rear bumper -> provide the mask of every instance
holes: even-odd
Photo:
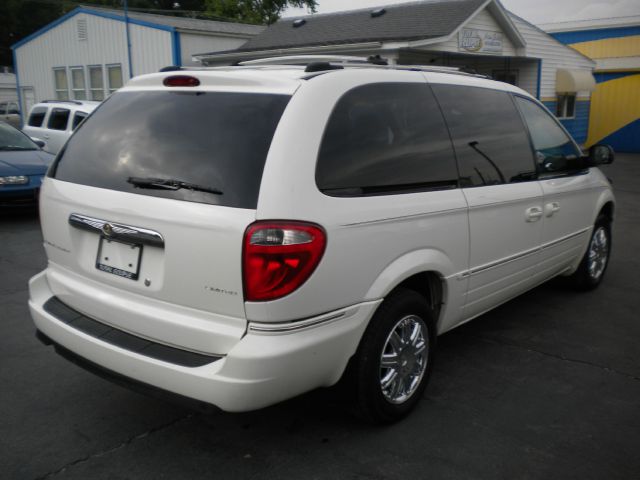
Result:
[[[60,348],[92,364],[125,378],[196,400],[212,404],[226,411],[247,411],[264,407],[319,387],[332,385],[340,379],[350,357],[355,353],[361,337],[379,301],[363,303],[318,317],[317,322],[307,320],[301,328],[275,332],[249,331],[223,358],[201,366],[189,367],[161,360],[109,343],[79,329],[48,312],[43,306],[54,296],[48,284],[44,271],[31,279],[29,308],[37,329]]]

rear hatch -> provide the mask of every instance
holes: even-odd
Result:
[[[243,296],[241,262],[243,233],[254,219],[260,183],[271,139],[291,95],[280,93],[182,89],[124,90],[114,94],[81,125],[54,163],[41,195],[41,214],[45,246],[50,261],[47,277],[52,290],[63,302],[90,317],[129,332],[165,344],[206,353],[225,354],[246,331]]]

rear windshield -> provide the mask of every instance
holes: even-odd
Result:
[[[286,95],[216,92],[181,92],[150,91],[115,93],[81,124],[58,158],[52,174],[56,179],[96,187],[152,196],[243,208],[256,208],[259,189],[265,161],[275,129],[290,97]],[[146,188],[131,184],[131,178],[175,180],[223,192],[219,194],[191,189]]]

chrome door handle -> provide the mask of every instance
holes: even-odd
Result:
[[[49,139],[51,137],[49,135],[45,134],[44,137],[45,139]]]
[[[550,217],[555,213],[560,210],[560,204],[557,202],[550,202],[545,205],[545,213],[547,217]]]
[[[531,207],[526,210],[526,221],[529,222],[534,222],[538,220],[542,217],[543,213],[542,208],[538,207]]]

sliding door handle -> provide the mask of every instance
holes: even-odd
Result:
[[[529,222],[534,222],[538,220],[542,217],[543,213],[542,208],[540,207],[531,207],[526,210],[526,221]]]

